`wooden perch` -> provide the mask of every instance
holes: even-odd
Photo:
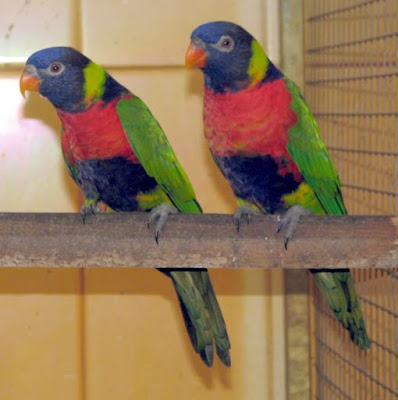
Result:
[[[205,214],[197,215],[177,214],[170,217],[157,245],[153,236],[153,230],[147,228],[148,213],[132,213],[103,214],[88,217],[84,226],[80,214],[34,214],[1,213],[0,218],[0,267],[27,267],[34,266],[57,267],[91,267],[95,266],[114,267],[163,267],[250,268],[363,268],[368,267],[389,268],[398,266],[398,217],[364,217],[360,216],[330,217],[304,217],[286,251],[283,242],[283,233],[277,234],[277,216],[261,216],[254,218],[249,225],[244,224],[238,234],[233,224],[231,215]]]

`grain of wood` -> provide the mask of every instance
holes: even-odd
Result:
[[[243,268],[389,268],[398,266],[398,218],[353,216],[335,217],[316,216],[303,218],[287,250],[283,246],[283,233],[277,234],[277,216],[261,216],[254,218],[249,225],[243,225],[239,233],[235,229],[230,215],[206,214],[178,214],[170,216],[157,244],[154,239],[152,230],[147,228],[147,213],[126,213],[104,214],[88,217],[84,226],[80,214],[46,214],[0,213],[0,267],[28,267],[32,266],[55,267],[104,267]]]

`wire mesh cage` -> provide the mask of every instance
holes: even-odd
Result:
[[[305,62],[304,74],[306,98],[319,124],[322,136],[326,142],[340,174],[345,202],[350,214],[371,214],[398,215],[398,0],[334,0],[330,1],[304,0]],[[326,303],[312,283],[312,367],[312,399],[398,399],[398,267],[390,270],[352,270],[372,344],[370,350],[361,351],[351,343],[347,334],[333,317]]]

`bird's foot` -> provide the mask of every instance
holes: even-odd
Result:
[[[312,215],[311,211],[299,205],[292,206],[278,222],[278,233],[283,229],[287,227],[287,230],[285,235],[284,240],[285,249],[287,249],[288,243],[291,239],[298,225],[299,221],[302,216],[307,216]]]
[[[240,205],[234,214],[233,217],[234,224],[238,232],[239,232],[241,223],[245,221],[248,225],[249,224],[253,215],[259,215],[260,211],[256,210],[250,206],[248,205]]]
[[[100,212],[102,212],[101,211],[97,203],[97,200],[91,199],[87,200],[87,198],[84,203],[81,207],[81,214],[83,222],[85,225],[85,221],[88,215],[94,215]]]
[[[168,218],[168,214],[173,214],[178,212],[177,208],[165,203],[163,203],[158,206],[152,209],[150,213],[150,216],[148,220],[148,229],[156,220],[155,229],[155,240],[158,244],[158,239],[161,232]]]

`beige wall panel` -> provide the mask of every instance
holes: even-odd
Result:
[[[212,273],[213,281],[228,324],[234,349],[232,354],[234,369],[223,368],[217,359],[212,369],[208,369],[192,349],[185,329],[177,300],[170,280],[158,271],[130,270],[91,270],[86,274],[87,334],[87,399],[102,399],[117,398],[121,400],[134,398],[145,399],[167,399],[172,398],[213,399],[222,398],[228,394],[228,398],[241,398],[242,392],[241,374],[242,370],[242,347],[239,342],[240,336],[238,317],[242,315],[242,300],[237,294],[242,290],[242,272]],[[237,397],[231,397],[236,390]]]
[[[29,55],[40,48],[58,45],[72,45],[74,36],[73,29],[73,0],[16,0],[12,1],[6,0],[0,0],[0,64],[5,63],[23,62]]]
[[[176,0],[169,2],[158,0],[143,2],[124,0],[113,1],[103,0],[82,0],[83,38],[83,51],[98,63],[109,65],[183,65],[185,52],[188,45],[190,34],[197,25],[214,20],[229,20],[245,25],[255,35],[260,38],[262,33],[262,0],[221,0],[216,2],[209,0],[198,1]]]
[[[78,400],[82,390],[80,330],[79,294],[79,276],[77,270],[23,269],[0,269],[0,318],[1,322],[0,337],[0,398],[14,400],[38,399],[43,400]]]
[[[24,400],[28,398],[46,400],[56,399],[76,400],[81,390],[80,351],[79,270],[20,269],[16,270],[0,269],[0,351],[2,355],[0,365],[0,399]],[[35,95],[24,103],[18,87],[18,74],[2,72],[0,78],[0,212],[57,212],[77,210],[80,196],[72,185],[62,164],[58,132],[59,126],[54,111],[47,102]]]
[[[19,73],[1,73],[0,78],[0,177],[0,210],[10,212],[68,212],[77,211],[80,197],[75,185],[71,180],[63,165],[59,135],[60,125],[53,107],[45,100],[36,95],[29,95],[28,100],[24,101],[19,91]]]
[[[235,400],[284,399],[284,366],[280,364],[284,357],[284,335],[277,329],[274,333],[272,322],[281,316],[272,309],[274,294],[282,293],[278,283],[272,280],[271,271],[231,271],[211,270],[211,276],[227,324],[232,346],[232,368],[226,368],[217,359],[211,369],[206,367],[191,347],[172,285],[168,278],[156,271],[119,269],[115,270],[90,269],[86,274],[85,314],[86,318],[85,338],[86,348],[86,392],[88,400],[116,398],[121,400],[134,398],[145,399],[230,399]],[[280,366],[273,370],[273,364]]]

